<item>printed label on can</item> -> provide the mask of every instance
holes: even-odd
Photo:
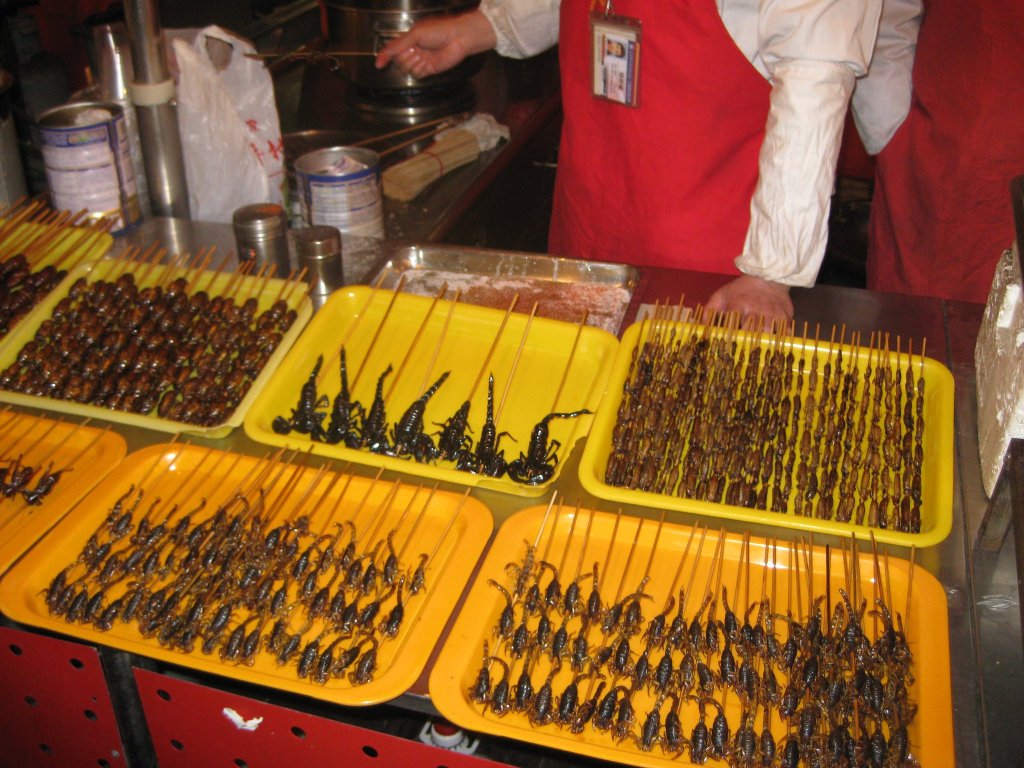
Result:
[[[296,162],[296,174],[300,190],[302,215],[307,225],[331,225],[344,233],[372,237],[384,237],[383,208],[380,169],[376,154],[365,150],[337,147],[328,149],[316,150],[305,155]]]
[[[40,143],[53,205],[57,209],[75,212],[86,210],[91,218],[108,218],[114,221],[111,232],[118,232],[138,222],[141,215],[126,123],[119,105],[74,104],[49,110],[39,118]]]

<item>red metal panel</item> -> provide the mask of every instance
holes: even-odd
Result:
[[[135,677],[147,722],[161,768],[189,768],[212,765],[258,768],[265,766],[300,765],[304,768],[338,768],[380,768],[400,765],[405,768],[499,768],[504,764],[431,746],[371,730],[315,716],[140,669],[134,669]]]
[[[0,760],[4,765],[109,768],[126,765],[123,746],[115,719],[113,707],[97,651],[94,647],[0,626],[0,726],[2,749]]]

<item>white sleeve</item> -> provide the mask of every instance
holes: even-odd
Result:
[[[776,62],[773,68],[773,85],[764,141],[759,155],[759,177],[751,203],[751,220],[742,254],[734,262],[742,273],[789,285],[813,286],[824,254],[828,231],[828,215],[845,115],[855,79],[853,68],[845,63],[799,60]]]
[[[761,0],[758,13],[758,52],[771,76],[778,62],[798,60],[846,64],[858,77],[867,73],[884,0]]]
[[[866,150],[871,154],[876,154],[882,150],[905,119],[909,110],[912,92],[912,68],[922,13],[922,0],[885,0],[875,48],[867,76],[858,80],[851,101],[853,118]]]
[[[496,51],[501,55],[513,58],[526,58],[540,53],[558,42],[560,0],[481,0],[479,9],[494,28],[497,38]]]

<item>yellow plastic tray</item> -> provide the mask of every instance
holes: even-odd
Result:
[[[593,562],[599,562],[600,592],[606,604],[635,591],[646,573],[650,578],[644,590],[653,599],[641,601],[645,623],[663,609],[679,570],[678,587],[691,590],[684,615],[692,619],[709,588],[714,589],[713,566],[719,533],[709,530],[701,548],[699,530],[691,541],[691,527],[665,523],[658,534],[658,520],[641,520],[622,516],[615,538],[615,514],[557,507],[539,536],[547,508],[541,506],[520,510],[501,526],[432,670],[428,685],[432,701],[445,717],[467,729],[528,742],[604,760],[640,766],[689,765],[689,752],[677,759],[660,751],[642,752],[630,738],[617,744],[609,733],[588,726],[578,735],[554,725],[533,728],[525,715],[513,711],[500,718],[468,698],[481,666],[485,640],[491,654],[508,659],[507,650],[492,633],[506,600],[487,581],[492,578],[512,590],[514,573],[506,572],[506,563],[522,564],[527,544],[537,544],[537,561],[547,552],[555,568],[562,562],[561,588],[579,577],[583,601],[589,597]],[[919,709],[908,729],[912,753],[921,765],[945,765],[953,753],[950,663],[946,597],[938,580],[916,565],[912,583],[912,606],[905,624],[912,655],[915,680],[908,693]],[[752,537],[748,557],[742,555],[744,537],[734,534],[723,535],[721,580],[741,624],[744,617],[740,607],[762,600],[761,585],[767,547],[768,569],[765,591],[777,614],[808,612],[805,552],[811,552],[814,595],[826,594],[825,548],[797,549]],[[911,563],[890,557],[887,565],[891,602],[900,614],[904,613]],[[846,585],[842,552],[831,548],[830,597],[833,605],[840,601],[839,588]],[[861,596],[871,604],[875,595],[873,555],[860,551]],[[657,699],[645,690],[633,695],[637,732]],[[541,655],[530,670],[534,691],[540,688],[552,667],[547,655]],[[566,662],[553,678],[554,705],[575,674]],[[679,712],[687,739],[699,717],[696,704],[688,701]],[[724,709],[733,734],[740,720],[740,698],[729,694]],[[733,600],[739,565],[749,563],[739,593],[748,599]],[[780,750],[786,730],[775,713],[772,730]],[[867,614],[860,625],[871,640],[878,626]],[[501,666],[493,662],[490,669],[492,687],[503,677]],[[785,621],[776,619],[775,628],[781,643],[788,637]],[[522,660],[513,664],[510,680],[513,688],[523,668]],[[794,553],[801,562],[802,579],[794,581]],[[575,617],[566,627],[575,635],[582,621]],[[588,692],[588,682],[579,682],[581,702]],[[552,574],[546,571],[540,584],[542,594]],[[661,710],[662,723],[672,703],[666,699]],[[763,707],[757,717],[755,732],[761,734]],[[642,634],[632,640],[635,661]],[[717,711],[708,704],[708,727]],[[532,633],[539,619],[536,615],[527,622]],[[521,620],[522,604],[516,606],[515,624]],[[591,631],[592,650],[601,633]],[[886,561],[880,556],[880,573],[886,573]],[[661,653],[653,652],[651,664],[656,666]],[[798,582],[802,598],[799,606],[795,597]],[[680,560],[689,540],[688,559]],[[583,555],[583,576],[576,569]],[[677,650],[673,663],[678,667],[680,656]],[[723,621],[721,603],[716,618]],[[628,676],[617,684],[629,685]],[[707,764],[725,764],[709,759]]]
[[[614,486],[605,482],[605,472],[612,445],[612,434],[634,351],[644,330],[644,323],[635,323],[624,334],[608,385],[608,396],[602,400],[579,465],[579,478],[584,488],[597,497],[621,503],[633,504],[709,516],[838,535],[855,535],[866,540],[872,531],[877,541],[904,546],[926,547],[940,543],[950,532],[952,521],[953,434],[953,378],[948,369],[931,358],[923,358],[923,375],[925,383],[922,483],[921,528],[920,533],[910,533],[794,514],[793,503],[796,491],[794,486],[787,514]],[[842,349],[845,366],[853,359],[863,374],[871,355],[865,348],[824,342],[818,345],[818,367],[822,367],[829,349]],[[783,342],[783,349],[793,352],[797,362],[803,357],[809,370],[815,342],[793,339]],[[915,381],[921,368],[921,356],[913,355]],[[743,344],[751,335],[734,331],[738,344]],[[893,351],[890,359],[903,361],[900,371],[908,359],[907,354],[898,355]],[[878,365],[877,353],[871,365]],[[794,371],[794,383],[800,376]]]
[[[273,418],[290,415],[319,355],[325,357],[320,392],[332,400],[340,388],[339,347],[344,343],[351,396],[369,410],[378,378],[389,364],[395,370],[384,384],[387,417],[392,427],[415,400],[447,370],[451,373],[425,407],[424,432],[433,433],[465,402],[483,367],[506,314],[499,310],[440,301],[424,297],[354,286],[330,296],[244,419],[246,433],[257,441],[280,446],[301,446],[318,454],[435,479],[526,496],[541,495],[548,483],[534,486],[462,472],[448,462],[428,464],[317,442],[295,433],[283,436],[272,431]],[[602,395],[617,341],[604,330],[535,317],[523,342],[529,317],[514,312],[509,318],[472,399],[469,420],[475,442],[486,414],[487,371],[494,372],[496,429],[509,432],[516,441],[504,436],[499,444],[509,462],[526,451],[532,430],[539,420],[552,411],[595,410]],[[592,416],[551,420],[550,439],[560,441],[559,458],[564,460],[574,442],[587,433]],[[504,408],[498,411],[511,371],[515,373]],[[381,325],[393,296],[395,304]]]
[[[32,254],[30,260],[33,272],[66,259],[66,263],[60,267],[70,272],[77,264],[84,264],[101,258],[109,249],[114,239],[108,232],[82,227],[60,227],[29,221],[16,224],[0,241],[0,258],[7,258],[25,250],[25,246],[29,246]],[[60,292],[70,286],[66,276],[51,292]],[[0,340],[6,338],[16,326],[26,319],[28,312],[5,333],[0,334]],[[0,218],[0,228],[6,225],[7,220]]]
[[[19,457],[22,463],[39,469],[28,486],[34,488],[43,472],[63,471],[52,491],[37,505],[31,505],[21,496],[0,498],[0,573],[4,572],[29,548],[68,513],[77,502],[123,459],[127,449],[124,439],[112,431],[22,414],[8,413],[0,416],[0,454],[6,461]]]
[[[291,308],[296,310],[297,317],[237,407],[221,424],[207,427],[170,420],[154,415],[143,415],[52,398],[32,396],[0,389],[0,401],[87,417],[97,418],[143,428],[172,433],[184,433],[213,438],[223,437],[242,424],[245,414],[299,335],[312,313],[312,305],[300,289],[296,289],[290,299]],[[144,286],[167,282],[178,276],[194,279],[197,273],[184,268],[156,264],[151,270],[146,264],[111,259],[82,265],[72,271],[57,289],[50,294],[11,332],[0,346],[0,369],[5,369],[15,361],[21,348],[35,336],[40,325],[50,317],[56,304],[67,295],[72,285],[82,276],[93,282],[116,277],[126,271],[139,278],[145,276]],[[281,293],[286,281],[248,276],[239,278],[231,273],[204,272],[195,282],[213,297],[231,285],[232,296],[247,297],[259,288],[257,313],[265,311]]]
[[[204,497],[209,515],[234,494],[236,487],[262,460],[191,446],[167,444],[136,451],[0,581],[0,611],[16,621],[193,669],[347,705],[367,705],[389,700],[405,692],[418,679],[494,527],[490,511],[477,501],[456,494],[346,475],[336,478],[329,472],[318,478],[314,469],[289,467],[280,476],[274,468],[266,499],[278,510],[271,523],[309,514],[311,531],[335,532],[334,521],[351,520],[364,537],[377,528],[374,544],[401,522],[393,541],[403,563],[418,564],[421,552],[431,557],[426,569],[426,589],[416,596],[405,595],[405,618],[397,637],[380,645],[377,670],[372,682],[354,687],[347,678],[329,680],[325,686],[297,677],[294,660],[289,666],[278,666],[273,655],[261,650],[252,667],[222,662],[217,652],[203,656],[199,642],[191,653],[165,648],[155,637],[143,638],[136,624],[117,623],[105,633],[91,625],[71,624],[49,614],[43,593],[58,571],[76,558],[91,534],[100,526],[118,498],[140,483],[159,498],[173,498],[182,510],[195,508]],[[305,633],[304,642],[315,637],[322,625],[321,619]],[[384,617],[392,601],[383,605],[378,618]],[[126,586],[110,589],[110,600]],[[404,543],[410,532],[415,535],[407,549]],[[298,630],[301,619],[295,618],[291,632]],[[136,521],[147,504],[143,500]],[[298,585],[290,586],[294,598]]]

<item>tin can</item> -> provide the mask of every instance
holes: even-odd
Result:
[[[89,219],[105,218],[114,221],[112,232],[117,233],[134,225],[142,218],[127,128],[122,107],[115,103],[81,102],[56,107],[41,114],[37,122],[41,149],[54,208],[75,212],[85,210]]]
[[[287,237],[287,219],[285,210],[282,206],[272,203],[258,203],[244,206],[234,211],[232,220],[238,254],[239,262],[254,261],[257,268],[261,268],[267,264],[273,265],[274,275],[284,278],[290,273],[290,262]]]
[[[308,225],[326,225],[335,227],[342,233],[373,237],[384,237],[380,160],[378,154],[365,148],[331,147],[311,151],[297,159],[295,168],[303,219]]]

